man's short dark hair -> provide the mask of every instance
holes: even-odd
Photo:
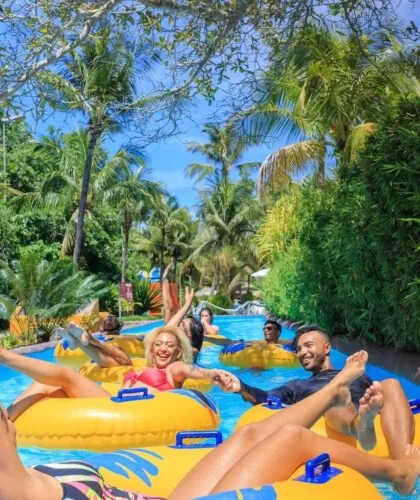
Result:
[[[318,325],[317,324],[313,324],[311,325],[304,325],[298,328],[292,342],[292,346],[296,352],[297,349],[298,341],[301,336],[307,333],[312,332],[318,332],[324,335],[329,343],[330,337],[327,331]]]
[[[264,326],[271,324],[276,326],[279,332],[280,335],[282,331],[281,325],[274,319],[267,319],[264,324]]]

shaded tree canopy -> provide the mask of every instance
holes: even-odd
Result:
[[[329,0],[308,0],[297,2],[293,0],[230,0],[226,1],[186,0],[99,0],[89,3],[83,0],[64,0],[37,2],[26,0],[19,2],[7,0],[1,3],[0,16],[3,36],[0,45],[0,103],[10,104],[13,97],[36,91],[36,76],[95,34],[101,23],[112,27],[113,31],[129,32],[134,40],[147,39],[151,44],[170,55],[166,63],[171,66],[171,84],[179,90],[191,86],[210,95],[214,92],[215,79],[220,82],[226,75],[227,68],[243,72],[249,64],[256,65],[262,56],[267,54],[267,46],[279,46],[291,38],[296,31],[310,22],[336,27],[359,34],[382,29],[394,30],[396,17],[392,1],[348,0],[335,1]]]

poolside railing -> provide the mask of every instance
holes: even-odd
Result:
[[[192,309],[193,315],[199,315],[202,308],[207,307],[211,309],[216,311],[220,311],[228,315],[255,315],[266,314],[265,304],[254,301],[248,301],[243,304],[239,304],[233,308],[223,308],[213,304],[207,301],[201,301],[197,306]]]

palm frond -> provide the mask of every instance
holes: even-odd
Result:
[[[319,141],[303,141],[298,143],[288,145],[269,155],[262,164],[258,176],[258,182],[257,189],[260,195],[282,184],[290,182],[292,174],[302,171],[309,165],[317,165],[324,155],[324,144]]]

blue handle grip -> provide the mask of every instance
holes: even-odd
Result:
[[[330,457],[328,454],[324,453],[306,462],[305,469],[305,474],[308,479],[315,479],[316,475],[320,475],[326,471],[331,467],[330,461]]]
[[[411,399],[413,400],[409,400],[410,409],[411,409],[413,415],[419,414],[420,412],[420,399]]]
[[[199,432],[191,431],[184,432],[178,432],[176,436],[176,444],[170,447],[177,448],[187,449],[196,448],[213,448],[217,446],[223,442],[223,438],[220,431],[197,431]],[[212,444],[206,443],[192,444],[184,444],[183,440],[192,438],[202,438],[207,439],[214,438],[216,443]]]
[[[119,390],[116,397],[111,397],[112,402],[121,403],[129,401],[134,401],[150,399],[154,398],[154,395],[148,393],[148,389],[145,387],[140,387],[136,388],[132,388]]]
[[[305,467],[305,474],[294,479],[296,481],[313,484],[324,484],[328,482],[343,472],[341,469],[331,466],[330,460],[330,456],[328,454],[324,453],[306,462]]]
[[[267,401],[263,406],[270,409],[275,410],[285,408],[280,398],[276,396],[270,395],[267,397]]]
[[[64,350],[67,350],[69,346],[68,340],[66,338],[62,340],[62,346]]]

